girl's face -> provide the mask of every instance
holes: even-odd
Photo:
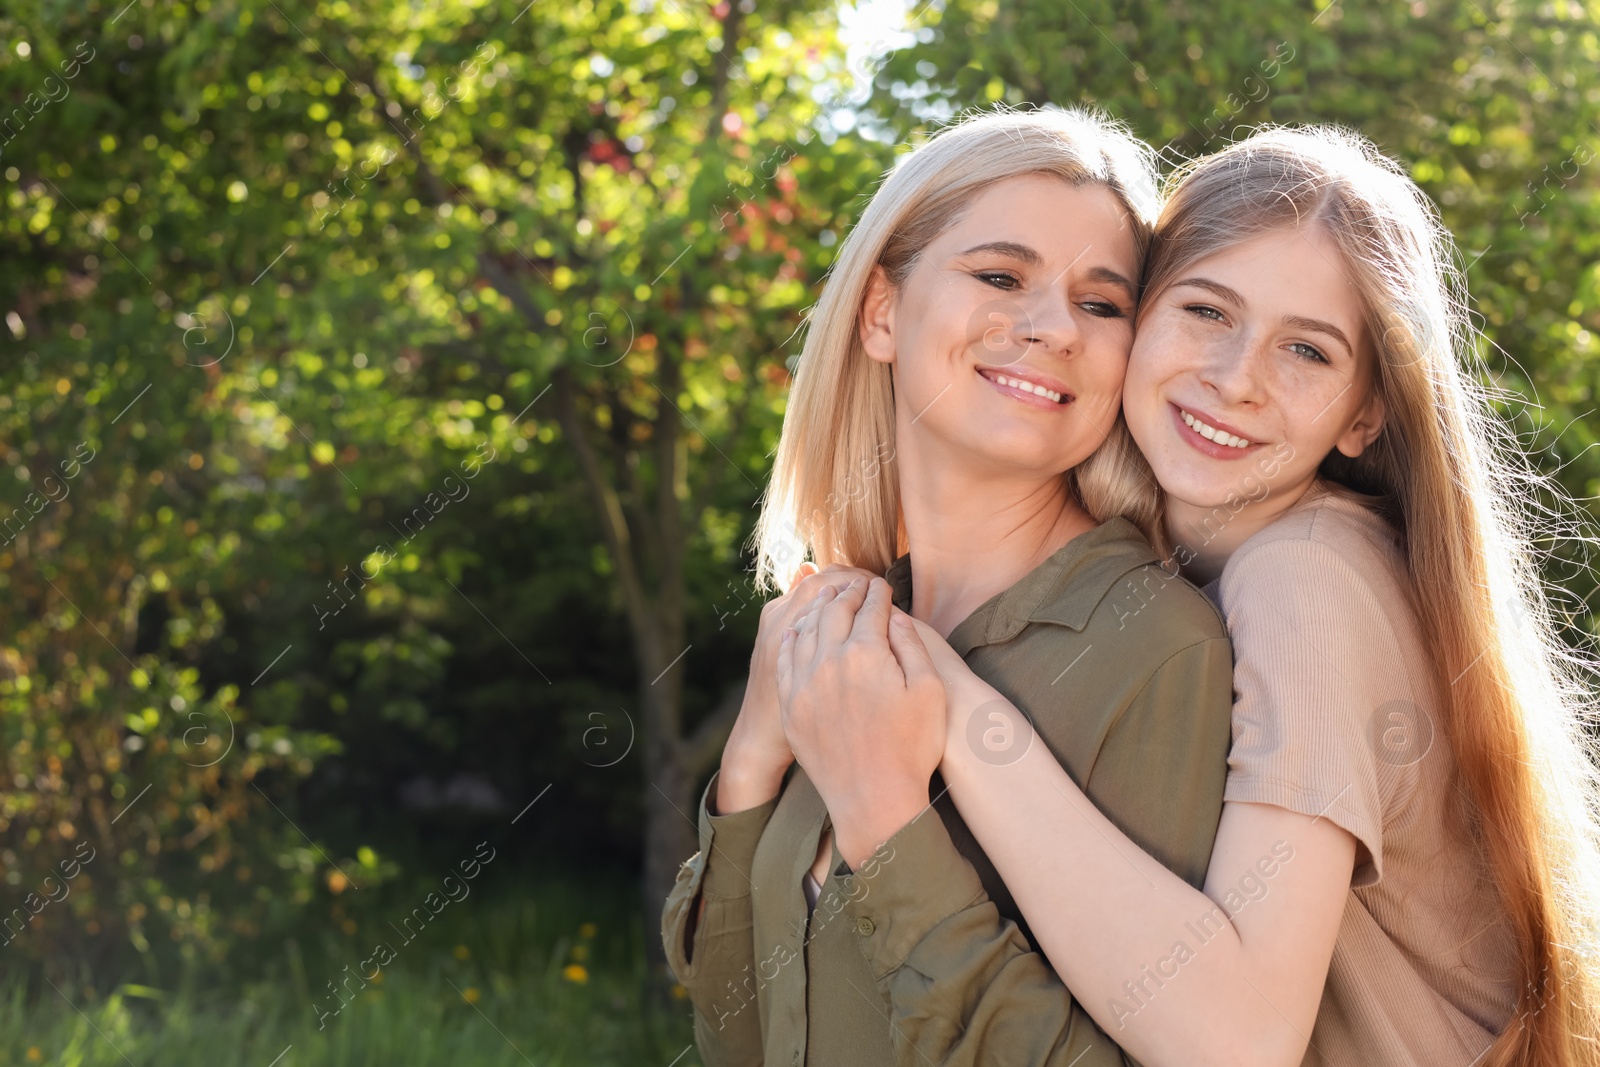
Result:
[[[925,248],[899,292],[893,291],[881,268],[875,269],[860,315],[861,337],[869,358],[893,364],[898,441],[987,474],[1058,474],[1081,463],[1104,441],[1114,422],[1132,337],[1132,316],[1139,265],[1130,219],[1117,197],[1102,184],[1074,186],[1051,176],[1028,175],[997,182],[977,197],[957,223]]]
[[[1193,264],[1161,292],[1150,295],[1129,360],[1123,404],[1127,425],[1172,503],[1208,510],[1226,506],[1230,513],[1273,496],[1291,504],[1310,485],[1322,460],[1335,449],[1350,457],[1362,453],[1382,427],[1383,407],[1372,386],[1373,352],[1357,292],[1344,273],[1342,253],[1323,228],[1275,231],[1240,243]]]

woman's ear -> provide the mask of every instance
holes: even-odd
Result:
[[[1385,405],[1377,390],[1369,387],[1368,397],[1349,428],[1336,441],[1335,446],[1340,453],[1350,458],[1355,458],[1362,454],[1378,436],[1382,430],[1386,414]]]
[[[890,363],[894,362],[894,291],[881,265],[875,265],[870,273],[859,317],[859,330],[863,347],[869,357],[879,362]]]

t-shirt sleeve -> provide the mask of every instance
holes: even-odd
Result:
[[[1315,540],[1283,540],[1245,549],[1222,576],[1221,595],[1235,653],[1232,741],[1224,800],[1270,804],[1334,823],[1354,835],[1358,845],[1352,885],[1367,886],[1381,879],[1383,817],[1432,741],[1432,720],[1413,690],[1391,619],[1367,576],[1327,545]]]

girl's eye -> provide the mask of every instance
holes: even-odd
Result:
[[[1020,285],[1019,280],[1014,276],[1006,272],[984,271],[974,275],[994,287],[1009,291]]]
[[[1184,310],[1199,317],[1212,321],[1223,321],[1223,315],[1219,310],[1208,305],[1196,304],[1184,305]]]
[[[1330,364],[1328,359],[1317,347],[1301,342],[1294,342],[1289,345],[1290,349],[1309,361],[1321,364]]]
[[[1104,318],[1119,318],[1126,317],[1123,309],[1112,303],[1101,301],[1088,301],[1081,305],[1093,315]]]

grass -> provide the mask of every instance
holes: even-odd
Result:
[[[321,931],[283,944],[282,958],[262,961],[261,976],[244,982],[196,972],[171,991],[128,982],[100,994],[87,974],[77,982],[28,988],[18,979],[0,989],[0,1067],[40,1063],[88,1067],[231,1065],[246,1067],[396,1067],[400,1065],[658,1067],[697,1067],[686,1000],[662,1009],[650,997],[639,918],[631,902],[586,888],[544,886],[513,896],[464,900],[449,906],[409,943],[386,927],[381,906],[351,934]],[[326,982],[355,973],[380,940],[397,953],[378,979],[355,991],[340,1012],[319,1020],[315,1004],[336,1005]],[[388,912],[403,915],[410,901]]]

